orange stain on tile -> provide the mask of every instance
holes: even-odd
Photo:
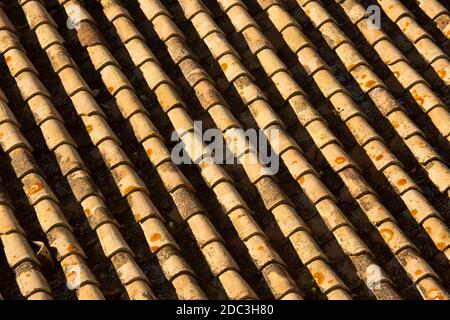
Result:
[[[423,105],[424,103],[424,98],[418,94],[416,90],[413,90],[412,94],[414,98],[419,104]]]
[[[37,183],[32,185],[28,191],[28,195],[32,195],[42,190],[44,186],[42,186],[44,185],[40,182]]]
[[[381,229],[380,232],[384,240],[388,243],[391,241],[394,236],[394,232],[392,230],[385,228],[383,229]]]
[[[398,129],[400,126],[397,121],[393,120],[395,121],[392,121],[392,124],[395,129]]]
[[[321,285],[324,281],[325,279],[324,275],[320,272],[315,272],[313,275],[313,277],[317,283],[317,284]]]
[[[302,184],[305,182],[305,177],[303,176],[302,175],[299,179],[299,183]]]
[[[405,26],[401,29],[403,33],[405,33],[410,24],[410,23],[408,20],[405,24]]]
[[[373,87],[376,83],[374,80],[370,80],[366,82],[365,85],[368,89],[369,88]]]
[[[438,242],[436,245],[439,250],[443,250],[445,247],[445,243],[443,242]]]
[[[341,164],[345,162],[347,160],[343,157],[339,156],[340,157],[336,157],[335,162],[339,164]]]
[[[159,241],[161,238],[161,234],[159,233],[155,233],[150,236],[150,241],[153,242]]]

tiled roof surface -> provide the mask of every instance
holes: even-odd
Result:
[[[0,299],[286,299],[450,299],[450,171],[448,167],[450,135],[450,36],[450,17],[448,3],[431,0],[178,0],[7,0],[0,7],[0,51],[2,58],[0,92],[0,178],[3,183],[0,193]],[[217,127],[236,164],[217,164],[195,128],[199,119],[204,129]],[[281,165],[275,176],[242,131],[249,128],[262,130]],[[197,164],[177,164],[171,153],[176,147],[172,132],[185,144],[188,157]],[[381,28],[371,25],[373,19],[366,7],[377,4],[381,10]]]

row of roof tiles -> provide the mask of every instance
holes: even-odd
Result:
[[[422,0],[415,0],[416,2],[426,15],[435,23],[438,28],[447,39],[450,39],[450,13],[439,1],[435,0],[428,0],[430,1]]]
[[[122,148],[120,142],[67,49],[54,21],[39,0],[19,1],[28,22],[83,123],[94,146],[99,150],[121,194],[127,201],[145,236],[151,252],[156,255],[167,279],[175,288],[179,299],[206,299],[196,279],[195,273],[183,258],[178,245],[164,224],[164,219],[151,200],[151,195]],[[396,299],[400,297],[388,275],[376,264],[376,258],[357,233],[336,201],[272,107],[207,9],[199,0],[179,1],[182,9],[217,62],[290,172],[358,271],[358,275],[378,299]],[[217,277],[231,299],[256,299],[257,295],[246,281],[195,193],[195,189],[172,161],[170,153],[135,90],[108,48],[88,11],[76,0],[60,0],[60,4],[76,24],[77,36],[97,72],[155,168],[182,218],[188,225],[213,274]],[[444,299],[449,297],[439,277],[422,257],[420,252],[406,236],[327,124],[310,102],[243,3],[238,0],[218,0],[237,32],[242,34],[250,49],[332,168],[339,176],[425,299]],[[350,299],[352,294],[334,270],[290,200],[251,148],[229,106],[189,47],[165,6],[158,1],[139,0],[139,6],[201,103],[223,134],[228,145],[262,198],[264,204],[323,293],[330,299]],[[0,50],[36,122],[85,215],[131,299],[154,299],[148,280],[134,259],[134,255],[122,236],[89,172],[78,153],[76,144],[64,126],[64,122],[52,104],[50,95],[15,34],[15,28],[1,10],[0,29],[2,38]],[[320,56],[314,45],[302,32],[300,26],[277,0],[260,1],[260,5],[305,69],[332,105],[378,170],[384,174],[419,225],[424,228],[439,250],[450,258],[450,232],[444,221],[390,150]],[[9,156],[18,178],[22,180],[29,199],[69,281],[73,281],[73,265],[84,271],[76,286],[79,299],[103,298],[97,281],[84,260],[85,255],[72,233],[56,198],[33,160],[31,149],[4,98],[2,106],[2,149]],[[448,168],[414,123],[319,1],[297,1],[361,87],[389,121],[436,186],[444,195],[450,192]],[[206,158],[199,163],[200,173],[233,225],[258,270],[262,273],[274,297],[281,299],[302,299],[301,295],[284,262],[271,245],[269,238],[254,219],[234,183],[221,166]],[[176,87],[137,29],[129,12],[116,0],[100,0],[103,11],[164,111],[194,160],[206,154],[204,144],[198,151],[193,120]],[[51,298],[48,286],[38,269],[39,263],[16,224],[9,203],[5,202],[6,221],[11,221],[1,233],[6,254],[9,234],[25,249],[20,262],[7,255],[8,261],[19,278],[18,265],[25,261],[25,269],[37,278],[21,291],[26,298]],[[422,108],[446,139],[448,110],[426,82],[416,73],[418,80],[412,83],[407,76],[401,84],[408,90],[422,90],[437,103]],[[345,11],[356,25],[364,25],[363,7],[355,1],[340,1]],[[443,52],[431,59],[417,46],[418,50],[433,68],[448,68],[448,58]],[[391,67],[402,62],[400,69],[414,71],[404,57],[394,62],[383,60]],[[374,285],[370,265],[380,270],[378,285]],[[384,42],[396,49],[387,36],[380,36],[372,46]],[[413,38],[414,29],[407,38],[416,44],[427,37]],[[406,7],[401,17],[414,20]],[[273,140],[275,131],[280,133],[281,141]],[[447,76],[435,69],[445,83]]]

